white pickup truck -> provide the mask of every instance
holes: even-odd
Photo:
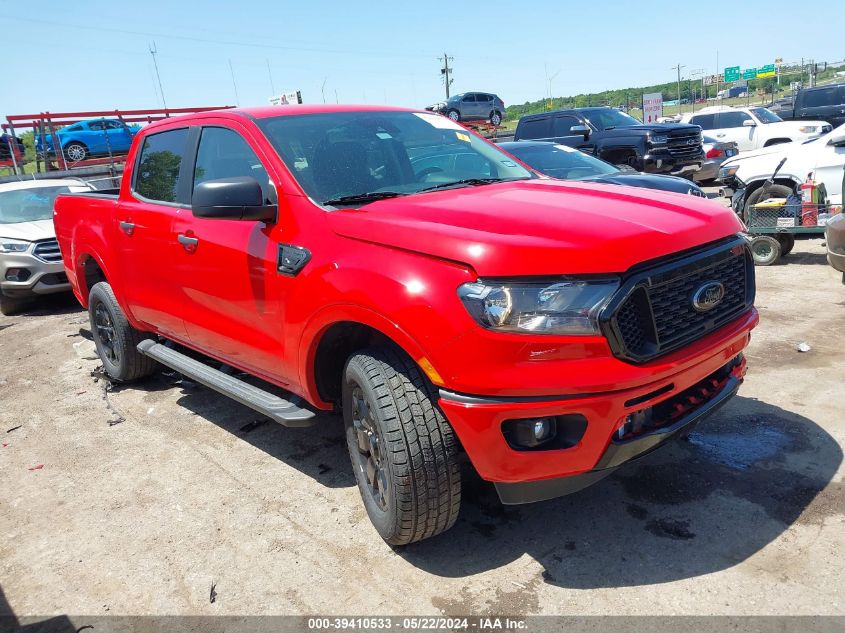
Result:
[[[842,207],[843,203],[843,171],[845,167],[845,123],[825,135],[799,143],[782,144],[738,155],[723,162],[719,172],[719,180],[723,185],[722,194],[731,198],[734,210],[743,215],[746,209],[765,198],[778,197],[785,198],[807,180],[809,174],[813,173],[813,179],[824,186],[829,205]],[[772,186],[764,189],[762,185],[771,177],[778,165],[785,158],[786,160],[777,173]]]
[[[699,125],[705,134],[723,142],[735,142],[740,153],[774,145],[805,140],[831,131],[832,126],[824,121],[785,121],[767,109],[759,106],[738,108],[726,106],[714,106],[705,108],[697,112],[682,115],[681,122]]]

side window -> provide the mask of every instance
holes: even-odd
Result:
[[[833,104],[836,99],[835,98],[836,87],[827,88],[807,91],[804,103],[805,107],[819,107]]]
[[[467,103],[475,103],[476,101],[476,95],[471,93],[472,94],[468,94],[463,97],[462,102]]]
[[[107,120],[103,122],[106,129],[123,129],[123,125],[120,121],[112,120]]]
[[[194,173],[193,187],[205,181],[238,177],[253,177],[261,184],[264,200],[268,201],[271,196],[271,189],[269,185],[269,175],[260,161],[243,137],[232,129],[217,127],[206,127],[202,130]]]
[[[551,120],[547,117],[527,120],[518,124],[519,139],[534,139],[549,138],[551,135]]]
[[[90,130],[97,131],[102,131],[104,128],[104,121],[95,121],[88,123],[88,127]]]
[[[697,115],[692,117],[690,121],[691,124],[700,126],[704,130],[715,129],[715,115],[711,114],[706,114],[702,115]]]
[[[727,111],[718,113],[717,118],[717,128],[721,129],[742,127],[744,121],[753,119],[749,115],[743,112],[738,112]]]
[[[583,123],[578,118],[570,115],[556,116],[553,122],[553,137],[571,136],[570,128],[573,126],[580,125]]]
[[[150,200],[166,202],[177,202],[176,194],[179,181],[181,163],[185,153],[188,136],[188,128],[181,128],[150,135],[145,138],[141,150],[134,182],[134,191],[139,195]]]
[[[72,126],[68,128],[67,129],[68,132],[78,132],[82,130],[83,126],[79,124]]]

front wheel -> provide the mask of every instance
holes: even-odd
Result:
[[[76,142],[70,142],[64,149],[65,155],[68,160],[74,162],[78,162],[85,159],[88,155],[88,151],[84,144]]]
[[[130,325],[118,303],[108,282],[99,282],[92,287],[89,296],[89,315],[91,330],[97,351],[106,373],[112,380],[119,382],[128,382],[145,377],[153,373],[158,365],[153,360],[137,351],[137,344],[149,336]]]
[[[343,379],[342,402],[348,449],[357,483],[369,518],[382,538],[391,545],[404,545],[436,535],[450,528],[457,518],[461,499],[461,483],[458,440],[436,403],[434,389],[413,361],[401,354],[388,349],[368,349],[355,354],[347,361]]]
[[[450,109],[447,113],[448,118],[456,122],[460,121],[460,114],[457,110],[453,109]]]

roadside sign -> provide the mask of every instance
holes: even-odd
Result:
[[[268,100],[271,105],[282,105],[301,104],[302,102],[301,91],[295,91],[293,92],[287,93],[275,96],[271,96]]]
[[[740,66],[735,66],[731,67],[726,67],[724,71],[724,81],[729,82],[738,81],[740,78]]]
[[[755,79],[757,76],[757,68],[751,68],[749,69],[744,69],[742,77],[744,80]]]
[[[662,94],[661,92],[655,93],[643,94],[643,105],[642,109],[643,113],[643,123],[656,123],[658,118],[662,116],[663,107]]]
[[[772,77],[776,75],[775,64],[770,64],[762,67],[757,70],[757,78]]]

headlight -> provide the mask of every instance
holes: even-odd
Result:
[[[738,165],[733,165],[725,167],[724,166],[719,169],[718,180],[724,181],[725,180],[733,177],[736,173],[738,169]]]
[[[10,253],[23,252],[27,251],[32,243],[28,241],[18,240],[7,238],[0,238],[0,253]]]
[[[814,133],[818,131],[819,130],[819,126],[802,126],[798,128],[801,133]]]
[[[668,135],[654,135],[649,137],[649,142],[656,145],[661,144],[666,144],[668,141]]]
[[[619,280],[614,278],[590,280],[562,279],[558,281],[490,284],[481,282],[466,283],[459,287],[458,294],[469,312],[478,323],[489,329],[506,332],[566,335],[593,335],[599,333],[598,316],[619,285]]]

